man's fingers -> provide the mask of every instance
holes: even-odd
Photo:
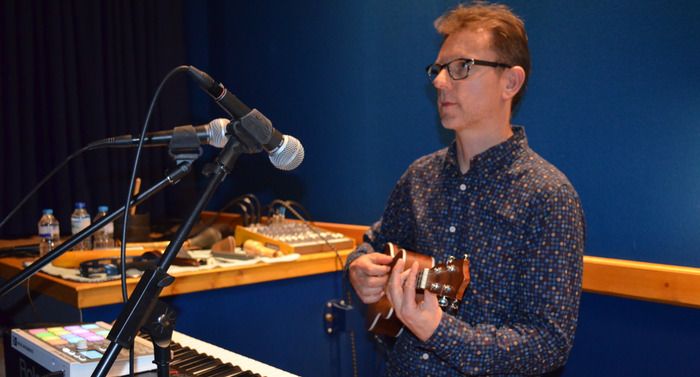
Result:
[[[383,258],[389,256],[377,253],[370,253],[357,258],[350,266],[350,270],[358,274],[369,276],[376,276],[387,275],[391,269],[387,264],[391,262],[390,256],[388,262]]]
[[[402,287],[402,282],[401,275],[403,271],[404,264],[403,260],[399,260],[394,267],[389,277],[389,281],[387,285],[387,296],[395,310],[399,310],[401,305]]]
[[[425,290],[424,295],[424,304],[423,309],[428,309],[434,307],[439,307],[438,298],[437,300],[437,295],[427,290]]]
[[[414,262],[409,270],[407,270],[408,274],[404,283],[403,298],[405,305],[408,309],[415,309],[417,305],[415,299],[416,279],[418,268],[418,263]]]
[[[365,278],[365,280],[366,286],[374,288],[374,287],[378,287],[381,291],[385,287],[389,278],[388,274],[383,276],[369,276]]]
[[[382,286],[380,287],[366,287],[364,288],[359,292],[358,293],[363,296],[371,296],[382,295],[384,291],[384,287]]]
[[[367,290],[360,292],[358,292],[358,296],[359,296],[363,303],[368,304],[376,303],[378,301],[385,295],[385,293],[383,289],[370,289],[372,290]]]
[[[388,274],[391,270],[389,266],[385,265],[375,264],[367,264],[362,270],[362,272],[369,276],[377,276],[388,275]]]
[[[376,264],[385,265],[387,265],[391,263],[393,259],[394,258],[389,255],[380,253],[371,253],[373,254],[369,254],[372,262]]]

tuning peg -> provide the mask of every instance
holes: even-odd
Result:
[[[434,282],[435,283],[431,283],[429,290],[430,291],[434,293],[436,293],[440,292],[442,287],[440,283]]]
[[[441,296],[438,301],[439,305],[444,308],[448,306],[449,305],[449,301],[448,300],[445,296]]]
[[[451,265],[454,261],[456,258],[453,256],[451,255],[447,257],[447,259],[446,264]]]
[[[453,311],[457,311],[459,307],[459,300],[455,299],[455,301],[454,299],[450,305],[449,309]]]
[[[443,285],[442,287],[441,294],[446,295],[444,296],[449,296],[451,293],[453,289],[453,287],[449,285]]]

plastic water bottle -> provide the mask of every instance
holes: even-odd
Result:
[[[44,209],[42,212],[43,214],[38,223],[38,233],[40,237],[39,252],[40,257],[45,255],[50,251],[59,243],[60,235],[60,229],[58,220],[53,215],[53,209]]]
[[[114,226],[112,222],[111,222],[106,225],[100,229],[95,232],[93,236],[93,243],[94,249],[113,248],[115,244],[114,241]],[[98,212],[93,220],[96,222],[100,219],[108,215],[109,210],[107,206],[98,206]]]
[[[75,208],[71,216],[71,226],[72,234],[76,234],[91,224],[91,219],[89,213],[85,210],[86,206],[84,202],[75,202]],[[92,247],[91,243],[91,239],[92,238],[88,237],[75,246],[72,250],[90,250]]]

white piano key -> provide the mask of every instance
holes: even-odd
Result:
[[[266,377],[298,377],[298,376],[271,366],[255,360],[222,348],[191,337],[179,332],[174,331],[172,335],[172,341],[178,343],[182,346],[195,350],[201,354],[206,354],[221,359],[224,363],[228,362],[232,364],[240,367],[244,370],[248,370]]]

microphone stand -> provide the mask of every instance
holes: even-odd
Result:
[[[177,233],[164,252],[159,264],[155,269],[145,271],[107,337],[110,341],[110,344],[93,372],[92,377],[105,377],[113,364],[122,348],[130,347],[138,331],[147,321],[168,335],[172,332],[172,317],[172,313],[167,311],[158,299],[163,288],[170,285],[175,279],[166,273],[173,260],[185,241],[193,226],[198,222],[201,213],[219,186],[231,171],[238,157],[243,153],[254,153],[261,150],[261,146],[246,134],[240,133],[238,129],[239,121],[229,125],[227,134],[235,133],[237,137],[230,137],[215,163],[205,168],[205,172],[210,173],[211,177],[205,190],[191,212],[189,216],[179,228]],[[158,377],[168,376],[167,360],[162,360],[155,362],[158,366]],[[164,357],[169,359],[169,340],[164,348],[156,351],[156,356]]]

